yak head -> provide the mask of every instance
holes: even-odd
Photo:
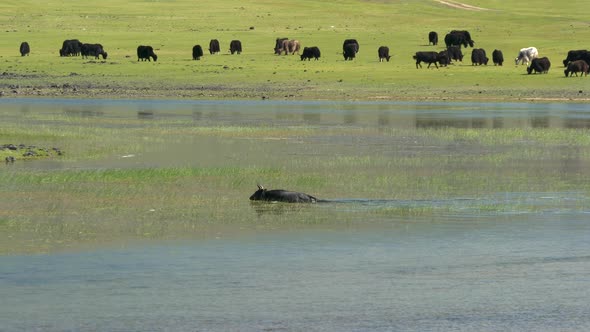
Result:
[[[249,200],[262,200],[265,194],[266,190],[262,185],[258,184],[258,186],[257,184],[258,190],[250,196]]]
[[[533,66],[531,65],[527,67],[527,73],[530,74],[531,74],[533,70]]]

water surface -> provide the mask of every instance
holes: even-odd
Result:
[[[16,163],[0,171],[15,176],[101,170],[203,169],[192,177],[149,183],[58,184],[44,183],[28,186],[4,176],[0,207],[2,226],[20,221],[33,229],[7,228],[0,258],[0,330],[13,331],[581,331],[590,329],[590,223],[587,130],[590,126],[590,107],[580,104],[252,102],[1,100],[0,113],[7,124],[81,130],[103,130],[126,139],[130,150],[113,148],[114,153],[91,159],[67,158]],[[247,200],[258,181],[307,189],[330,202],[303,206],[252,203]],[[82,206],[92,197],[97,208]],[[120,142],[114,137],[104,137],[103,143]]]

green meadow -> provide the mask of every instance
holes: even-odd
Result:
[[[562,61],[570,49],[587,49],[590,32],[585,1],[575,0],[567,3],[551,0],[541,0],[533,4],[515,1],[463,1],[477,9],[458,8],[435,1],[358,1],[354,0],[326,1],[131,1],[104,0],[99,2],[49,1],[42,3],[28,0],[16,1],[8,0],[0,3],[0,90],[3,96],[27,96],[117,98],[262,99],[397,100],[497,100],[524,101],[549,100],[582,102],[588,100],[590,84],[586,78],[564,78]],[[453,29],[469,30],[478,48],[484,48],[490,57],[494,49],[502,49],[506,61],[503,67],[487,66],[473,67],[470,60],[471,48],[464,49],[465,61],[439,69],[416,69],[412,55],[417,51],[438,51],[444,48],[444,34]],[[75,38],[90,43],[101,43],[109,54],[107,60],[57,56],[62,40]],[[280,36],[300,40],[303,46],[318,46],[323,54],[319,61],[301,61],[297,55],[277,56],[273,54],[274,40]],[[547,75],[526,75],[526,66],[515,66],[513,60],[519,49],[533,45],[553,63]],[[342,41],[354,37],[361,45],[355,61],[343,61]],[[137,62],[136,47],[141,44],[153,46],[159,58],[156,63]],[[382,45],[389,46],[392,59],[387,63],[378,63],[377,48]],[[237,38],[243,42],[243,54],[229,55],[229,41]],[[206,50],[210,39],[219,39],[222,53],[210,56]],[[194,44],[202,45],[206,54],[200,61],[192,61],[191,50]],[[23,40],[31,45],[31,56],[21,58],[17,48]],[[438,31],[439,46],[428,46],[428,31]]]

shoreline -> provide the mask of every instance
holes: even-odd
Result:
[[[55,99],[63,98],[68,99],[157,100],[265,100],[298,101],[411,101],[470,102],[506,102],[529,103],[542,102],[583,103],[590,102],[590,95],[582,90],[574,91],[517,91],[511,94],[506,91],[494,89],[487,91],[479,91],[475,90],[467,91],[460,89],[450,92],[445,89],[430,88],[427,95],[413,89],[391,91],[384,89],[374,89],[363,92],[353,88],[339,89],[315,89],[308,87],[299,87],[295,92],[284,89],[275,89],[254,85],[249,88],[234,86],[198,86],[181,88],[153,89],[146,87],[137,87],[119,86],[114,88],[109,86],[97,87],[86,87],[79,85],[42,85],[12,86],[4,84],[0,88],[0,99],[40,98]]]

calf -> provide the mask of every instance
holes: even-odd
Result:
[[[310,195],[304,193],[282,190],[283,189],[273,190],[269,190],[265,189],[262,185],[258,185],[258,190],[250,196],[249,200],[256,201],[285,202],[290,203],[316,203],[318,200],[314,197]]]
[[[437,32],[433,31],[429,32],[428,36],[429,42],[429,46],[431,43],[436,46],[438,43],[438,36]]]
[[[568,63],[567,67],[564,72],[566,77],[570,76],[571,77],[574,73],[577,77],[577,73],[580,71],[583,78],[584,74],[587,76],[589,69],[589,65],[583,60],[577,60]]]
[[[435,64],[435,67],[438,68],[437,62],[440,62],[441,58],[440,54],[436,52],[416,52],[414,56],[413,57],[416,61],[416,68],[422,67],[421,62],[429,63],[427,68],[429,68],[431,64]]]
[[[546,74],[550,68],[551,64],[548,58],[547,57],[544,57],[540,58],[536,58],[532,60],[530,65],[527,69],[527,73],[530,74],[534,71],[536,75],[536,73],[542,73]]]
[[[389,51],[389,48],[386,46],[382,46],[378,48],[378,52],[379,60],[381,62],[383,62],[385,59],[388,63],[390,59]]]
[[[502,66],[502,65],[504,61],[503,55],[501,50],[495,49],[492,54],[492,57],[494,65]]]
[[[20,47],[19,49],[22,57],[23,56],[28,56],[30,52],[30,47],[27,41],[20,43]]]
[[[315,46],[311,47],[304,47],[301,57],[301,60],[310,60],[311,58],[315,58],[315,60],[318,60],[319,59],[321,54],[319,48]]]

